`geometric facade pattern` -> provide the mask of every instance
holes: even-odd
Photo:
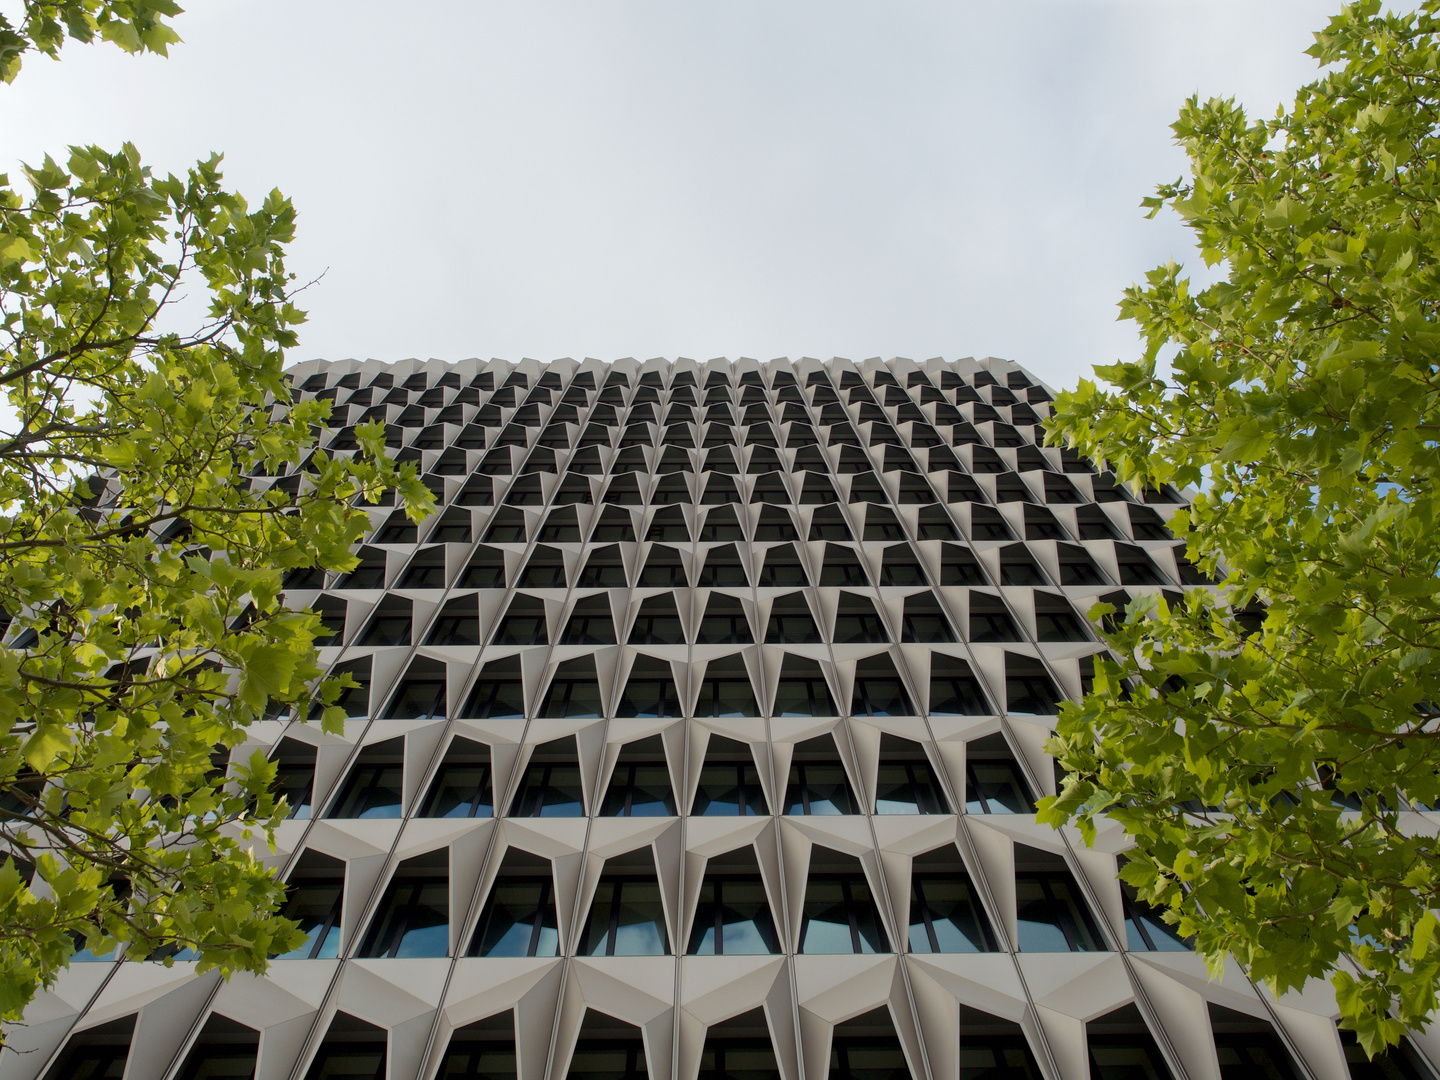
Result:
[[[1183,499],[1175,491],[1132,492],[1074,452],[1041,446],[1050,393],[1008,361],[865,361],[306,363],[291,370],[302,395],[335,403],[328,452],[354,450],[354,424],[383,418],[392,455],[415,461],[441,508],[419,527],[381,505],[351,574],[295,573],[285,584],[291,602],[315,606],[332,632],[323,660],[358,680],[340,737],[285,715],[258,724],[237,759],[261,747],[275,759],[292,809],[271,860],[310,939],[263,978],[196,976],[192,966],[81,958],[7,1035],[0,1080],[43,1078],[613,1078],[848,1080],[1429,1077],[1440,1041],[1423,1035],[1373,1066],[1337,1031],[1335,1003],[1323,986],[1274,1001],[1233,966],[1218,981],[1116,877],[1125,836],[1111,828],[1092,849],[1033,820],[1033,800],[1056,789],[1055,765],[1043,750],[1059,700],[1082,694],[1099,644],[1084,615],[1095,602],[1205,584],[1165,525]],[[297,489],[303,469],[254,482]]]

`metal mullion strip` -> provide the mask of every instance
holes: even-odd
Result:
[[[781,954],[787,958],[784,965],[789,980],[793,1030],[795,1034],[795,1053],[800,1073],[800,1080],[805,1080],[805,1063],[794,956],[798,953],[799,942],[789,942],[788,897],[788,886],[779,818],[783,815],[785,792],[776,776],[773,754],[773,740],[772,715],[768,708],[762,714],[766,743],[766,758],[765,767],[771,778],[771,788],[780,804],[778,813],[766,806],[774,821],[774,842],[779,871],[780,906],[782,918],[777,922],[777,931],[781,937],[782,949],[792,949]],[[735,543],[738,555],[740,543],[746,547],[747,578],[751,592],[752,606],[758,610],[758,571],[754,567],[754,541],[747,538]],[[739,502],[741,485],[736,482],[737,521],[745,504]],[[757,643],[764,643],[765,627],[761,627]],[[732,453],[736,466],[740,469],[739,453]],[[764,654],[762,650],[762,692],[764,687]],[[741,816],[746,816],[743,804],[739,809]],[[758,781],[759,764],[755,763]],[[738,446],[731,449],[738,451],[743,448]],[[743,781],[743,761],[740,777]]]
[[[910,1019],[916,1033],[921,1055],[921,1067],[927,1077],[933,1077],[933,1070],[930,1064],[923,1029],[921,1025],[905,956],[905,941],[891,943],[905,990],[906,998],[910,1011]],[[894,919],[898,935],[900,922],[896,914],[897,909],[889,892],[889,886],[880,863],[880,847],[871,809],[871,792],[865,792],[862,785],[858,797],[862,802],[860,812],[864,816],[871,839],[872,849],[876,856],[877,872],[880,889],[880,896],[892,915]],[[851,760],[858,765],[858,759],[849,728],[850,718],[849,704],[836,702],[837,709],[841,709],[841,722],[837,727],[837,731],[843,731],[847,749]],[[832,632],[825,641],[832,668],[836,667]],[[883,935],[888,933],[883,921],[880,930]],[[857,548],[864,540],[856,540]],[[908,909],[905,922],[908,926]],[[835,389],[833,379],[830,386]],[[935,740],[931,732],[931,742]],[[827,380],[830,373],[826,372]]]
[[[444,983],[421,1059],[419,1075],[424,1077],[443,1048],[438,1048],[435,1044],[439,1029],[441,1017],[458,960],[464,956],[466,931],[473,935],[475,928],[472,924],[478,917],[484,883],[494,852],[499,830],[499,820],[509,806],[520,776],[512,775],[506,789],[501,791],[495,789],[493,763],[493,757],[490,778],[493,794],[492,818],[497,823],[490,831],[481,860],[480,869],[472,895],[461,922],[455,952],[450,958],[450,963],[447,967]],[[483,641],[477,653],[477,659],[469,675],[461,686],[461,693],[455,698],[463,704],[478,678],[480,672],[483,668],[487,646]],[[596,401],[588,406],[576,426],[577,430],[576,441],[581,437],[598,402],[600,387],[595,390]],[[538,539],[531,539],[526,541],[526,546],[518,563],[518,569],[523,570],[538,543]],[[515,587],[509,583],[508,574],[499,611],[503,614],[507,610],[515,592]],[[521,733],[521,747],[526,744],[534,717],[528,712]],[[447,730],[443,733],[437,749],[446,745],[447,737],[454,726],[455,717],[447,719]],[[433,783],[434,761],[422,780],[422,790],[427,783]],[[560,955],[562,964],[561,988],[563,994],[564,980],[568,972],[562,951]],[[579,450],[573,445],[565,459],[566,468]],[[553,506],[548,501],[543,507],[539,521],[542,526],[549,509]],[[483,542],[483,533],[472,546],[471,559],[474,552]],[[560,395],[573,383],[573,376],[569,384],[562,384]],[[557,453],[557,470],[563,479],[564,468],[559,466]],[[551,1053],[553,1055],[554,1032],[552,1028]],[[535,448],[530,445],[527,449],[527,456]],[[443,609],[444,597],[436,611]],[[503,430],[504,423],[492,430]],[[551,412],[545,415],[551,415],[557,406],[551,406]],[[558,1007],[554,1023],[558,1025]],[[539,697],[535,703],[535,709],[539,708]],[[543,432],[545,425],[543,421],[539,429]],[[503,499],[496,507],[497,511],[503,504]],[[549,666],[549,656],[547,655],[545,666]],[[555,489],[558,494],[560,486],[558,482]],[[546,648],[553,651],[553,644]],[[515,481],[512,475],[511,485]],[[479,474],[471,473],[471,477]],[[446,595],[451,591],[447,588]],[[538,527],[536,533],[538,538]]]

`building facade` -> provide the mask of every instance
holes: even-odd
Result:
[[[291,603],[314,606],[331,630],[323,660],[357,679],[342,736],[284,716],[262,722],[235,755],[271,754],[292,807],[270,861],[292,886],[288,910],[311,936],[263,978],[196,976],[189,964],[78,961],[7,1035],[0,1080],[334,1079],[706,1080],[1133,1080],[1427,1078],[1440,1041],[1425,1036],[1372,1066],[1341,1038],[1325,988],[1273,1001],[1232,965],[1219,980],[1116,877],[1126,838],[1103,830],[1094,848],[1033,821],[1033,800],[1056,789],[1055,765],[1044,750],[1060,700],[1082,694],[1099,644],[1085,616],[1095,602],[1206,585],[1165,525],[1183,499],[1176,491],[1132,492],[1073,452],[1041,445],[1050,392],[1007,361],[655,361],[307,363],[292,370],[301,393],[334,401],[330,452],[355,449],[354,424],[383,418],[392,452],[417,464],[440,509],[419,526],[382,504],[352,573],[295,572],[285,584]],[[255,482],[298,487],[304,470]]]

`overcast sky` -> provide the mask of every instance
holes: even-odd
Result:
[[[81,142],[134,142],[157,169],[176,171],[213,149],[226,153],[228,181],[256,200],[278,185],[301,211],[291,265],[304,279],[325,272],[302,302],[312,315],[293,358],[728,356],[1004,356],[1065,387],[1094,365],[1136,355],[1134,328],[1114,321],[1120,290],[1166,258],[1198,263],[1178,221],[1145,221],[1138,202],[1185,167],[1168,127],[1187,94],[1234,96],[1267,116],[1317,69],[1303,53],[1340,0],[1250,0],[785,2],[573,2],[194,0],[176,25],[186,42],[167,60],[71,46],[61,64],[32,59],[15,85],[0,89],[0,168]]]

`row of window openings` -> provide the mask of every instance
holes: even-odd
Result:
[[[907,372],[905,388],[939,387],[943,392],[985,388],[997,405],[1010,403],[1006,395],[1022,391],[1031,402],[1052,400],[1021,371],[1008,372],[1004,384],[989,370],[980,370],[967,377],[950,368],[942,368],[933,379],[921,368]],[[699,387],[709,392],[718,388],[768,389],[760,370],[744,371],[733,383],[728,372],[716,370],[704,373],[692,369],[675,371],[668,385],[661,371],[649,367],[635,377],[635,393],[674,392],[685,387]],[[447,371],[432,384],[429,380],[433,372],[415,371],[397,389],[415,393],[473,388],[478,391],[495,392],[498,374],[506,375],[498,389],[529,390],[531,377],[522,372],[484,369],[464,383],[458,371]],[[334,398],[340,390],[355,391],[361,390],[361,372],[348,372],[332,383],[328,371],[310,375],[298,390],[303,395]],[[886,368],[872,369],[869,382],[854,365],[842,364],[838,373],[840,391],[851,392],[861,388],[901,387],[897,377]],[[559,371],[547,370],[536,378],[535,389],[556,392],[566,389],[596,391],[596,371],[578,371],[567,384]],[[778,392],[802,385],[794,370],[774,369],[768,388]],[[627,373],[607,369],[601,392],[630,390],[632,383]],[[836,384],[824,369],[807,373],[803,386],[810,391],[820,387],[832,392]],[[364,386],[371,391],[396,389],[394,372],[384,371],[372,377]]]
[[[507,576],[503,550],[480,547],[456,577],[456,588],[567,588],[569,579],[561,550],[538,543],[518,572]],[[750,587],[753,583],[731,537],[723,545],[709,549],[693,577],[699,587]],[[753,584],[760,587],[815,584],[792,539],[770,546]],[[871,585],[871,574],[854,547],[827,541],[820,563],[817,583],[822,586]],[[628,579],[618,542],[592,550],[573,581],[576,588],[626,588]],[[677,548],[657,543],[634,578],[637,587],[690,587],[691,576]],[[972,549],[946,542],[940,549],[941,585],[988,586],[991,581]],[[1024,543],[1011,543],[998,551],[1000,585],[1045,586],[1052,584]],[[1056,550],[1061,586],[1112,585],[1085,547],[1058,542]],[[1120,583],[1133,586],[1172,585],[1171,581],[1143,549],[1116,542],[1114,548]],[[421,548],[396,580],[396,588],[445,588],[446,577],[444,549],[437,546]],[[885,550],[877,581],[881,585],[929,585],[931,577],[907,545],[897,544]],[[335,589],[382,589],[386,586],[388,562],[384,550],[366,546],[358,552],[359,566],[335,582]],[[284,582],[287,589],[320,588],[325,584],[322,570],[294,571]],[[1177,559],[1183,585],[1210,583],[1183,556]],[[904,540],[903,534],[879,539]]]
[[[804,595],[794,594],[774,599],[763,637],[764,643],[889,643],[893,640],[871,599],[848,592],[841,593],[831,632],[824,638]],[[695,644],[752,644],[757,642],[743,604],[737,597],[712,595],[692,637]],[[495,645],[551,645],[544,600],[517,593],[489,639]],[[628,644],[686,644],[688,637],[672,593],[644,599],[628,634]],[[554,644],[617,644],[610,597],[597,595],[577,600]],[[909,643],[955,643],[958,639],[947,616],[933,593],[912,594],[904,601],[900,640]],[[425,645],[472,646],[481,644],[478,600],[473,595],[450,601],[437,613],[424,638]],[[359,645],[397,646],[412,644],[413,609],[409,598],[390,596],[380,603],[353,643]],[[1002,599],[989,593],[971,592],[967,640],[974,642],[1020,642],[1026,640]],[[1077,614],[1063,597],[1039,592],[1035,596],[1036,640],[1043,642],[1084,642],[1092,639]],[[318,639],[321,644],[339,644],[343,637],[345,602],[324,596],[314,605],[329,634]]]
[[[804,954],[879,954],[893,951],[875,894],[857,858],[816,846],[807,875],[797,952]],[[749,955],[782,953],[781,938],[753,849],[745,848],[710,861],[700,888],[686,953],[690,955]],[[548,860],[513,848],[505,856],[464,952],[471,957],[557,956],[561,951],[553,877]],[[578,956],[670,955],[672,951],[659,884],[648,848],[607,860],[576,941]],[[364,958],[443,957],[449,953],[450,911],[446,854],[443,850],[403,861],[387,884],[355,955]],[[913,862],[904,949],[914,953],[977,953],[1003,949],[957,853],[948,847],[917,857]],[[1016,891],[1018,947],[1021,952],[1105,952],[1105,939],[1062,858],[1017,845]],[[307,936],[307,942],[277,959],[337,958],[345,872],[342,861],[308,851],[292,876],[284,912]],[[1191,946],[1160,914],[1123,885],[1127,948],[1139,951],[1187,951]]]
[[[961,1005],[959,1013],[959,1080],[1040,1080],[1042,1074],[1034,1053],[1019,1024]],[[1086,1024],[1087,1049],[1092,1080],[1170,1080],[1172,1075],[1139,1010],[1130,1004]],[[1210,1003],[1208,1013],[1222,1080],[1246,1080],[1255,1074],[1274,1080],[1296,1080],[1302,1074],[1272,1026],[1263,1020]],[[829,1080],[909,1080],[913,1076],[886,1006],[835,1026],[828,1065]],[[709,1027],[702,1050],[698,1080],[779,1080],[781,1075],[764,1010],[756,1009]],[[649,1072],[641,1029],[587,1008],[566,1070],[567,1080],[649,1080]],[[517,1080],[516,1018],[508,1011],[455,1030],[442,1053],[438,1076],[446,1080]],[[306,1074],[306,1080],[382,1080],[387,1075],[388,1039],[386,1031],[342,1011],[334,1016]],[[179,1080],[253,1079],[259,1055],[259,1032],[219,1014],[209,1016],[178,1074]],[[90,1029],[72,1038],[45,1080],[97,1079],[123,1076],[134,1031],[134,1014]],[[1340,1033],[1351,1080],[1432,1080],[1433,1074],[1407,1042],[1370,1062],[1350,1032]]]
[[[1076,526],[1067,530],[1047,507],[1029,501],[1022,507],[1024,540],[1126,540],[1120,528],[1097,503],[1086,503],[1076,508]],[[471,543],[472,537],[469,506],[494,504],[484,498],[486,486],[478,481],[462,487],[450,509],[445,510],[426,534],[427,543]],[[797,540],[800,534],[792,518],[781,508],[792,505],[790,498],[767,498],[771,491],[758,486],[750,504],[766,503],[753,530],[758,541]],[[830,498],[801,499],[797,506],[816,505],[806,537],[810,540],[854,541],[854,533],[832,494]],[[701,539],[744,539],[735,508],[741,501],[718,489],[723,498],[709,498],[713,485],[699,505],[713,507],[705,516]],[[638,538],[629,506],[644,506],[638,498],[632,503],[607,502],[589,535],[592,542],[634,541]],[[970,535],[976,541],[1015,540],[1017,532],[1002,514],[982,498],[949,500],[953,503],[970,502]],[[558,498],[535,535],[539,541],[580,543],[583,538],[575,503]],[[948,514],[931,500],[906,500],[902,490],[901,504],[920,502],[919,529],[921,539],[960,539]],[[1156,513],[1146,507],[1131,507],[1129,532],[1137,541],[1170,541],[1174,538]],[[376,543],[397,544],[418,542],[419,526],[398,510],[376,528],[371,538]],[[896,523],[883,498],[865,498],[875,492],[852,488],[850,504],[869,503],[864,534],[894,529]],[[543,499],[514,503],[508,502],[495,516],[485,534],[486,541],[503,541],[524,525],[523,515],[515,513],[515,505],[542,505]],[[678,499],[653,498],[649,505],[665,507],[647,531],[647,539],[665,539],[666,531],[685,526],[672,503],[692,503],[688,495]],[[437,501],[443,502],[443,491],[436,491]]]
[[[820,448],[820,437],[808,419],[786,409],[780,419],[784,448],[795,451],[793,462],[783,462],[778,452],[783,443],[769,417],[752,410],[743,420],[744,435],[736,434],[733,418],[712,409],[703,421],[704,434],[698,447],[687,417],[677,428],[669,418],[657,448],[650,430],[656,423],[653,413],[630,422],[592,420],[576,441],[577,420],[550,419],[532,448],[527,432],[541,426],[539,415],[515,416],[506,425],[498,413],[481,412],[470,420],[439,418],[427,425],[421,413],[388,422],[385,443],[409,460],[422,460],[422,451],[442,451],[428,470],[433,475],[463,475],[469,472],[467,451],[476,453],[488,447],[476,471],[494,476],[561,471],[556,451],[570,451],[564,471],[585,476],[618,475],[628,472],[652,473],[705,472],[738,475],[737,456],[744,459],[748,476],[774,471],[845,475],[871,471],[877,466],[847,418],[833,414],[820,418],[828,447],[839,447],[834,461]],[[908,445],[886,418],[872,417],[868,447],[877,453],[880,471],[1006,473],[1013,467],[997,449],[1014,450],[1014,470],[1100,475],[1091,462],[1065,447],[1061,452],[1058,471],[1054,460],[998,416],[977,417],[974,424],[954,412],[936,423],[950,429],[948,440],[924,418],[911,416]],[[350,451],[359,448],[354,426],[335,426],[326,444],[327,450]],[[621,444],[608,471],[599,450],[612,449],[617,433]],[[950,447],[968,448],[968,466]],[[645,451],[663,448],[652,467]],[[980,430],[988,426],[993,439],[987,443]],[[517,468],[516,456],[524,457],[524,467]]]
[[[828,429],[828,445],[862,446],[852,424],[872,425],[869,446],[904,446],[894,425],[911,425],[910,445],[925,449],[943,443],[937,427],[950,428],[953,445],[986,445],[978,430],[988,426],[993,434],[990,445],[1017,449],[1029,445],[1017,429],[1035,428],[1035,445],[1044,442],[1040,416],[1025,404],[1010,406],[1008,416],[981,402],[968,408],[937,401],[934,422],[911,402],[900,403],[893,418],[873,403],[861,403],[855,419],[837,402],[826,403],[814,419],[792,401],[773,408],[760,401],[743,406],[738,416],[728,402],[716,402],[704,406],[674,405],[662,415],[647,401],[622,411],[603,402],[582,422],[577,408],[564,403],[542,419],[539,403],[526,403],[506,418],[500,406],[480,405],[467,421],[463,409],[445,405],[429,417],[424,406],[407,406],[391,420],[386,406],[371,406],[357,416],[338,416],[327,449],[344,451],[358,448],[353,426],[378,420],[387,424],[387,443],[394,448],[408,444],[417,451],[447,446],[445,426],[455,429],[468,450],[484,448],[486,431],[498,433],[490,446],[527,446],[529,430],[541,429],[539,445],[550,449],[569,448],[575,440],[572,431],[584,426],[578,447],[612,446],[618,432],[622,449],[653,445],[652,429],[663,432],[663,446],[696,450],[695,428],[706,429],[701,448],[747,445],[779,447],[775,424],[788,428],[785,446],[803,448],[817,444],[816,427]],[[734,427],[747,428],[744,439],[737,439]]]
[[[735,511],[746,503],[726,481],[712,481],[697,502],[683,484],[661,489],[647,502],[637,491],[627,495],[612,488],[590,537],[592,543],[638,539],[629,509],[660,507],[644,536],[648,541],[690,541],[692,536],[681,511],[681,504],[708,508],[697,536],[702,542],[746,539]],[[798,499],[792,499],[775,474],[756,486],[748,504],[762,506],[757,524],[750,530],[754,541],[794,541],[803,535],[788,510],[798,507],[817,506],[805,537],[809,540],[855,540],[835,490],[807,482]],[[969,504],[971,541],[1013,541],[1018,533],[972,481],[963,484],[952,473],[948,500],[938,500],[909,481],[902,480],[897,504],[918,507],[918,539],[960,540],[961,534],[940,501]],[[998,484],[995,501],[1023,503],[1024,540],[1128,539],[1098,506],[1078,498],[1059,499],[1047,492],[1048,505],[1079,505],[1074,534],[1022,486]],[[495,506],[489,481],[475,477],[459,490],[450,506],[426,533],[426,543],[469,543],[473,540],[468,507]],[[904,540],[904,532],[890,507],[892,501],[879,482],[855,482],[846,505],[867,507],[862,536],[866,541]],[[523,508],[548,505],[537,481],[532,485],[512,489],[484,532],[485,542],[516,543],[529,539]],[[582,542],[576,506],[593,504],[587,485],[568,487],[566,481],[548,502],[553,508],[534,534],[542,542]],[[413,544],[419,541],[420,526],[398,510],[373,529],[369,539],[376,544]],[[1132,527],[1129,531],[1140,541],[1171,541],[1163,525]],[[436,490],[437,501],[443,503],[443,490]]]
[[[441,410],[442,422],[451,422],[444,412],[453,408],[455,417],[463,416],[458,406],[492,406],[497,410],[556,404],[552,394],[562,393],[558,405],[589,409],[596,388],[573,383],[567,388],[539,385],[523,396],[524,387],[508,385],[495,390],[472,384],[468,387],[432,387],[410,392],[403,387],[366,386],[341,393],[342,387],[322,388],[311,396],[345,407],[403,406],[423,418],[423,409]],[[736,387],[719,380],[698,392],[693,384],[675,384],[668,388],[640,384],[631,392],[617,384],[601,389],[593,402],[597,409],[608,406],[610,416],[618,409],[670,405],[691,410],[733,404],[743,408],[756,405],[811,405],[818,408],[842,403],[831,383],[824,381],[807,386],[808,395],[795,383],[777,383],[770,389],[754,382]],[[964,382],[940,389],[923,377],[908,388],[919,389],[918,403],[961,406],[968,404],[1001,408],[1039,404],[1052,400],[1042,388],[1028,385],[1020,398],[1007,388],[992,384],[983,396],[978,387]],[[895,383],[876,383],[874,387],[862,382],[840,389],[849,405],[880,404],[892,409],[917,403],[917,398]],[[490,393],[483,403],[479,395],[482,391]]]
[[[499,413],[483,410],[460,428],[461,418],[427,424],[424,415],[403,416],[387,425],[384,441],[400,462],[422,464],[424,451],[440,452],[426,475],[466,475],[469,453],[490,447],[486,457],[494,459],[490,475],[514,475],[510,448],[553,452],[574,449],[584,465],[598,449],[696,451],[746,447],[819,453],[821,444],[853,450],[927,450],[942,463],[927,470],[965,469],[949,450],[951,446],[989,451],[993,448],[1039,453],[1045,431],[1029,417],[1014,424],[977,406],[973,422],[957,410],[940,408],[934,426],[921,414],[902,409],[897,423],[911,426],[905,440],[887,416],[863,409],[858,423],[869,426],[867,438],[862,438],[846,415],[822,413],[819,432],[807,418],[781,414],[782,440],[769,415],[751,407],[739,421],[744,434],[737,434],[735,417],[710,409],[701,439],[689,420],[662,427],[649,417],[622,424],[618,419],[589,422],[577,439],[578,417],[553,416],[543,424],[538,410],[522,410],[505,423]],[[1113,476],[1102,477],[1092,464],[1074,454],[1061,457],[1063,472],[1094,474],[1117,500],[1127,497],[1113,489]],[[325,444],[327,451],[349,452],[360,447],[354,426],[338,426]],[[1168,488],[1145,492],[1146,502],[1179,502],[1178,496]],[[319,467],[312,458],[289,472],[293,476]],[[824,461],[807,462],[805,466],[821,474],[829,471]],[[385,420],[382,410],[373,410],[360,421]],[[253,469],[252,476],[271,475],[264,462]],[[444,424],[459,428],[451,441]],[[1063,482],[1055,485],[1058,490],[1074,490]],[[723,458],[715,471],[728,471]],[[1030,439],[1020,432],[1029,426]],[[1034,467],[1049,470],[1050,463]]]
[[[881,653],[858,660],[847,713],[840,713],[818,661],[786,652],[769,712],[770,716],[912,716],[919,715],[889,653]],[[641,654],[635,658],[612,715],[619,717],[659,718],[685,716],[671,664]],[[699,685],[691,715],[699,717],[764,716],[742,657],[734,655],[709,662]],[[543,718],[599,718],[606,714],[592,654],[559,663],[534,715]],[[473,719],[522,718],[526,715],[519,657],[514,655],[484,664],[458,716]],[[997,712],[966,660],[938,653],[931,655],[929,715],[991,715]],[[414,660],[382,714],[383,719],[436,719],[448,717],[445,664],[422,656]],[[1004,685],[1006,709],[1013,713],[1056,715],[1062,696],[1039,659],[1006,652]],[[369,659],[339,664],[333,674],[350,674],[358,684],[344,691],[337,703],[351,719],[368,716]],[[1082,684],[1093,676],[1093,658],[1080,658]]]
[[[869,459],[843,460],[832,473],[826,463],[801,454],[793,464],[783,464],[769,447],[760,446],[750,457],[744,475],[755,477],[748,500],[737,482],[741,472],[730,457],[714,458],[715,450],[708,450],[706,464],[697,471],[686,461],[657,462],[654,474],[642,459],[618,460],[607,471],[599,459],[581,450],[561,470],[551,449],[540,446],[517,471],[506,447],[489,452],[472,471],[460,447],[445,451],[426,472],[426,477],[471,476],[476,497],[460,505],[492,505],[497,492],[504,492],[505,505],[543,505],[546,501],[542,475],[564,475],[551,501],[559,505],[579,504],[640,505],[748,503],[811,504],[890,501]],[[1039,472],[1045,503],[1074,504],[1085,502],[1071,482],[1053,471],[1036,448],[1019,460],[1016,472],[993,451],[972,453],[969,468],[942,446],[929,452],[926,471],[936,477],[934,488],[909,456],[887,455],[881,471],[900,473],[896,502],[934,504],[942,484],[951,502],[990,502],[972,478],[975,474],[995,476],[995,501],[1037,502],[1035,495],[1020,477],[1020,472]],[[848,500],[841,500],[831,476],[851,476]],[[788,473],[798,479],[800,495],[793,500],[783,478]],[[1147,529],[1157,529],[1158,515],[1142,513]],[[705,480],[697,499],[687,476]],[[597,501],[594,483],[604,483],[603,494]],[[510,483],[485,479],[519,475]]]
[[[959,1016],[959,1080],[1040,1080],[1042,1074],[1035,1055],[1019,1024],[961,1005]],[[1170,1080],[1172,1075],[1139,1010],[1130,1004],[1086,1024],[1087,1053],[1092,1080]],[[1265,1021],[1212,1003],[1207,1008],[1222,1080],[1246,1080],[1256,1074],[1274,1080],[1297,1080],[1301,1073],[1273,1027]],[[911,1080],[912,1073],[886,1006],[835,1026],[828,1065],[829,1080]],[[756,1009],[709,1027],[702,1051],[698,1080],[781,1080],[765,1011]],[[587,1008],[566,1070],[567,1080],[649,1080],[649,1071],[641,1029]],[[514,1013],[508,1011],[455,1030],[442,1053],[438,1076],[446,1080],[515,1080],[518,1076]],[[382,1080],[387,1075],[388,1039],[386,1031],[344,1012],[335,1014],[306,1074],[306,1080]],[[253,1079],[259,1055],[259,1032],[219,1014],[209,1016],[178,1074],[179,1080]],[[134,1032],[134,1014],[90,1029],[72,1038],[45,1080],[97,1079],[123,1076]],[[1370,1062],[1350,1032],[1340,1032],[1344,1056],[1352,1080],[1433,1080],[1433,1074],[1407,1042]]]
[[[486,453],[472,470],[481,477],[530,476],[541,474],[602,478],[653,476],[674,481],[684,474],[709,477],[772,476],[783,474],[807,474],[807,479],[849,475],[874,480],[874,472],[899,472],[913,476],[945,472],[996,475],[1026,472],[1055,472],[1054,461],[1030,443],[1015,449],[1013,465],[995,449],[981,443],[968,443],[968,465],[945,444],[923,447],[925,466],[907,448],[887,443],[877,459],[858,446],[841,444],[834,461],[815,444],[797,447],[792,461],[782,460],[777,447],[753,440],[745,442],[748,451],[737,460],[735,443],[725,442],[698,451],[667,445],[662,453],[646,455],[644,447],[630,447],[617,452],[607,468],[598,446],[581,447],[562,461],[553,448],[539,443],[525,455],[519,447],[499,446]],[[464,475],[471,472],[458,445],[440,457],[428,472],[432,475]],[[1100,475],[1087,460],[1067,450],[1061,450],[1061,473]],[[1152,512],[1140,515],[1148,525],[1157,521]],[[1067,483],[1055,483],[1055,490],[1067,490]],[[1101,481],[1102,488],[1114,482]]]
[[[570,736],[536,747],[508,807],[511,817],[579,817],[587,814],[576,740]],[[831,735],[825,735],[795,745],[782,806],[786,815],[848,815],[862,812]],[[756,816],[769,814],[754,756],[744,744],[712,734],[691,811],[694,816]],[[916,745],[887,733],[882,738],[873,812],[882,815],[949,814],[952,807],[930,761]],[[600,805],[600,816],[674,816],[678,809],[660,737],[653,736],[624,747]],[[455,738],[420,804],[418,817],[483,818],[494,816],[493,775],[486,747],[467,739]],[[403,816],[403,741],[398,738],[363,749],[329,805],[328,818],[395,818]],[[1035,806],[1030,787],[1000,734],[973,740],[967,747],[964,810],[973,814],[1034,814]],[[313,749],[283,739],[277,751],[276,794],[285,798],[291,818],[310,818],[315,767]]]

